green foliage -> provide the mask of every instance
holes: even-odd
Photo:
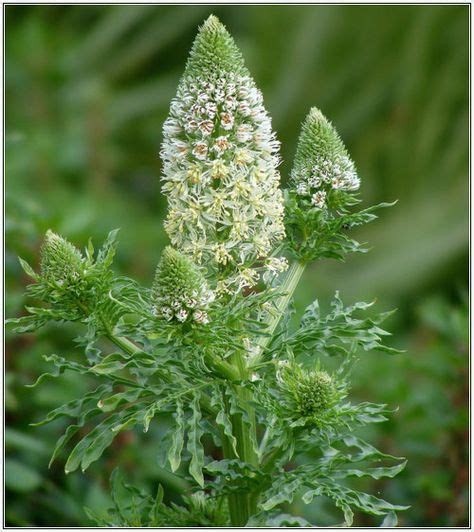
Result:
[[[110,296],[110,292],[114,289],[114,280],[110,269],[115,252],[116,230],[110,232],[103,246],[94,260],[94,249],[90,241],[84,256],[69,242],[48,230],[41,252],[41,272],[37,275],[24,259],[19,260],[25,272],[37,282],[28,286],[27,294],[43,306],[27,306],[28,316],[8,320],[8,323],[15,323],[15,332],[28,332],[36,330],[51,320],[60,321],[79,321],[89,324],[90,328],[107,329],[112,321],[117,321],[121,311],[115,304]]]
[[[258,372],[263,348],[270,343],[277,323],[284,314],[302,267],[290,269],[283,283],[275,276],[272,284],[253,296],[240,290],[254,283],[240,284],[235,296],[217,299],[215,315],[222,328],[184,326],[173,330],[167,323],[175,319],[183,324],[192,312],[192,321],[205,326],[209,320],[201,315],[212,299],[203,273],[185,256],[171,247],[165,248],[149,292],[130,279],[115,276],[111,269],[115,248],[115,231],[111,233],[96,258],[90,242],[83,257],[73,245],[48,230],[41,254],[41,272],[38,276],[25,262],[21,263],[36,282],[29,288],[29,295],[38,298],[45,307],[26,307],[30,315],[13,321],[22,330],[34,330],[49,321],[80,321],[88,327],[86,335],[75,340],[85,348],[87,362],[74,362],[55,354],[45,358],[56,366],[54,372],[41,375],[33,386],[37,386],[46,376],[57,377],[66,371],[95,376],[101,384],[95,391],[50,412],[41,425],[64,415],[74,419],[56,445],[50,464],[73,443],[64,466],[65,472],[86,471],[112,444],[119,433],[141,426],[146,433],[157,415],[172,411],[174,421],[161,445],[166,446],[171,473],[178,473],[184,457],[189,477],[177,476],[177,483],[193,486],[197,493],[188,498],[189,514],[184,520],[189,523],[195,511],[207,516],[205,489],[218,501],[227,496],[227,507],[232,525],[245,525],[260,510],[266,512],[292,499],[295,491],[306,486],[303,502],[310,502],[315,495],[326,495],[344,512],[346,525],[352,524],[353,507],[377,516],[404,509],[340,485],[336,479],[351,476],[391,477],[402,469],[401,465],[364,470],[335,467],[387,456],[344,435],[344,430],[384,420],[384,405],[341,403],[346,394],[346,383],[320,369],[320,360],[311,371],[303,370],[296,362],[284,363],[271,349],[264,355],[274,367],[263,364]],[[372,320],[353,320],[352,312],[369,307],[362,303],[346,310],[337,298],[332,315],[320,320],[316,303],[305,312],[300,329],[292,335],[285,320],[285,332],[277,339],[278,352],[314,348],[325,325],[333,333],[324,339],[351,340],[351,355],[361,344],[365,349],[382,348],[381,336],[387,334]],[[116,473],[112,477],[112,497],[116,508],[110,515],[121,524],[138,526],[157,518],[162,493],[150,508],[150,499],[138,490],[124,485]],[[202,28],[189,60],[195,76],[206,72],[210,58],[233,55],[233,42],[219,22],[211,17]],[[296,165],[314,136],[320,138],[319,152],[323,162],[340,155],[340,140],[332,130],[326,135],[328,124],[313,110],[309,120],[324,121],[322,130],[305,124]],[[302,466],[287,472],[282,467],[297,454],[314,445],[334,449],[311,466]],[[209,435],[223,451],[223,461],[210,461],[202,442]],[[264,139],[270,125],[262,107],[257,109],[262,128],[254,133],[264,145],[261,150],[274,150]],[[164,147],[166,163],[174,164],[181,157],[178,140]],[[362,456],[345,454],[339,459],[335,441],[360,448]],[[191,234],[201,221],[187,216],[186,205],[180,213]],[[108,354],[96,345],[104,336],[120,349]],[[242,232],[240,242],[229,234],[230,247],[239,246],[243,258],[248,247]],[[202,94],[180,95],[185,105],[202,102]],[[168,507],[172,524],[177,525],[174,506]],[[259,442],[257,425],[267,428],[263,439]],[[347,178],[352,189],[357,178],[351,173]],[[241,137],[239,142],[252,144],[253,139]],[[255,94],[250,99],[260,100],[256,88],[250,88]],[[206,483],[204,471],[216,480]],[[124,507],[121,493],[131,498]],[[262,174],[250,174],[249,183]],[[208,515],[213,516],[216,509],[212,504]],[[243,269],[240,274],[244,280],[249,274]],[[331,172],[342,162],[337,159]],[[210,201],[205,192],[202,201]]]
[[[318,369],[309,371],[305,371],[299,366],[295,364],[284,364],[279,376],[283,393],[286,398],[287,408],[298,424],[307,420],[322,428],[326,420],[330,420],[331,416],[331,410],[342,399],[344,392],[344,385],[338,385],[334,378],[325,371]]]
[[[397,349],[386,345],[382,338],[391,335],[379,326],[392,315],[393,310],[369,317],[361,317],[361,312],[368,311],[374,303],[359,302],[349,306],[345,307],[337,291],[331,303],[331,312],[325,316],[321,314],[318,299],[305,309],[299,328],[290,334],[283,334],[275,343],[275,349],[285,349],[289,347],[296,352],[303,353],[317,352],[329,356],[341,355],[349,358],[358,348],[366,351],[375,350],[391,354],[402,353]]]
[[[156,496],[152,497],[141,490],[125,483],[118,470],[113,471],[110,482],[114,505],[105,515],[86,509],[89,516],[99,527],[155,527],[176,526],[180,527],[219,526],[225,526],[228,518],[222,500],[218,500],[207,497],[202,493],[197,493],[183,497],[184,505],[167,505],[163,503],[163,487],[159,485]]]

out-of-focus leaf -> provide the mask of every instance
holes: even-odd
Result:
[[[40,475],[33,469],[27,465],[20,462],[12,458],[7,458],[5,462],[5,485],[7,489],[24,493],[32,491],[39,487],[41,485],[42,479]]]

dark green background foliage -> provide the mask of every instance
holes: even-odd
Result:
[[[402,525],[467,525],[468,469],[467,459],[468,341],[467,277],[468,257],[468,6],[419,6],[6,6],[6,240],[7,316],[21,316],[26,279],[15,256],[19,255],[36,266],[42,236],[49,227],[83,247],[91,235],[98,245],[112,228],[121,227],[119,251],[115,267],[150,286],[156,262],[167,241],[162,225],[166,206],[160,191],[160,162],[158,156],[162,126],[198,25],[213,11],[229,27],[263,93],[283,149],[282,177],[287,180],[300,124],[310,106],[317,105],[336,125],[360,171],[364,204],[399,199],[397,206],[380,212],[381,218],[354,235],[374,247],[369,255],[350,256],[347,262],[321,261],[306,271],[295,301],[301,308],[317,296],[324,306],[337,288],[346,303],[377,298],[376,311],[399,307],[388,326],[394,333],[393,346],[406,349],[406,355],[363,355],[354,377],[353,397],[399,406],[391,421],[378,426],[370,441],[387,452],[409,458],[405,472],[383,485],[375,483],[367,489],[412,508],[399,516]],[[90,390],[91,383],[76,376],[46,380],[34,390],[23,387],[49,368],[40,356],[54,353],[74,359],[81,355],[69,342],[76,332],[70,326],[44,329],[38,335],[7,336],[7,417],[6,448],[7,522],[11,525],[89,525],[83,506],[99,511],[108,505],[108,475],[119,463],[127,480],[143,488],[156,490],[158,479],[156,439],[166,430],[166,417],[145,435],[132,432],[119,436],[104,457],[86,472],[65,476],[61,459],[48,471],[49,456],[62,427],[62,420],[38,429],[27,426],[53,408]],[[306,507],[297,501],[287,511],[321,523],[335,521],[320,500]],[[160,477],[169,500],[174,498],[173,487]]]

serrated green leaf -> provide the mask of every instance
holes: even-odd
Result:
[[[118,422],[124,418],[122,413],[109,416],[93,429],[77,443],[70,454],[65,466],[65,472],[68,473],[75,471],[80,466],[84,472],[89,465],[100,457],[105,449],[108,447],[121,429],[128,428],[131,419],[136,422],[134,418],[134,414],[129,414],[131,418],[117,426]]]
[[[243,421],[249,429],[248,434],[252,446],[255,453],[259,456],[260,452],[254,428],[253,419],[250,417],[249,412],[245,403],[239,396],[237,391],[233,388],[228,388],[227,393],[229,398],[230,408],[230,415],[240,415]]]
[[[212,399],[212,405],[215,406],[218,412],[216,418],[216,423],[222,427],[224,433],[228,438],[231,444],[233,451],[238,458],[237,441],[233,434],[232,424],[226,410],[223,398],[220,390],[216,389],[213,394]]]
[[[184,414],[181,400],[177,398],[176,405],[176,411],[174,416],[175,420],[175,426],[173,432],[171,444],[167,456],[172,471],[174,472],[178,469],[181,462],[181,455],[184,444],[184,437],[185,425]]]
[[[191,455],[191,461],[189,467],[189,472],[191,475],[201,487],[204,487],[204,479],[202,471],[204,463],[204,452],[202,444],[200,440],[202,435],[202,430],[200,424],[201,417],[200,404],[200,393],[196,391],[190,405],[192,414],[188,422],[188,438],[187,449]]]
[[[47,467],[50,468],[60,452],[74,435],[80,429],[82,425],[78,424],[79,425],[72,425],[68,426],[65,432],[58,440],[53,451],[51,458]]]
[[[281,481],[277,478],[275,483],[269,491],[264,495],[267,497],[265,501],[260,504],[261,508],[266,511],[270,510],[276,506],[285,502],[291,503],[295,493],[303,484],[303,479],[299,478],[295,478],[289,482],[284,482],[284,478],[280,477]]]
[[[90,370],[95,373],[102,375],[106,375],[114,373],[121,370],[126,366],[127,362],[124,355],[120,353],[112,353],[104,358],[97,364],[91,367]]]
[[[314,527],[311,523],[301,517],[296,516],[283,513],[273,512],[262,512],[259,514],[251,517],[245,526],[248,527],[269,527],[273,528],[292,527]]]
[[[121,404],[125,402],[132,402],[137,400],[145,391],[141,389],[132,389],[124,392],[120,392],[109,397],[102,398],[97,402],[97,406],[101,411],[105,412],[109,412],[113,411]]]
[[[385,517],[382,522],[380,526],[381,527],[393,528],[397,526],[398,522],[398,519],[396,513],[391,511]]]
[[[369,476],[376,480],[384,477],[391,478],[395,477],[399,473],[404,469],[407,463],[406,461],[405,461],[395,466],[385,467],[368,468],[362,469],[353,469],[339,470],[334,472],[333,478],[338,479],[350,477],[360,477],[358,478]]]
[[[157,493],[149,514],[150,523],[153,527],[158,521],[159,517],[158,513],[164,497],[164,492],[163,488],[161,484],[158,485]]]
[[[98,387],[92,392],[88,393],[83,397],[79,399],[71,401],[49,412],[45,419],[35,423],[31,423],[30,426],[38,427],[49,423],[59,417],[65,416],[70,417],[77,417],[79,415],[89,402],[94,403],[104,395],[112,390],[112,385],[105,384]]]
[[[23,333],[32,332],[40,328],[48,321],[43,318],[44,317],[28,315],[17,318],[10,318],[5,321],[5,325],[17,325],[12,331],[19,334]]]

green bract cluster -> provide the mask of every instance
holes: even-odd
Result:
[[[111,231],[104,245],[95,258],[93,245],[89,243],[84,255],[71,243],[64,238],[48,229],[41,247],[40,260],[40,272],[36,273],[26,261],[20,259],[23,270],[37,282],[27,288],[28,295],[40,305],[27,307],[29,315],[9,321],[17,325],[16,330],[20,332],[32,331],[42,326],[50,320],[87,322],[90,327],[100,328],[109,327],[109,322],[116,320],[122,311],[109,295],[117,286],[110,268],[115,252],[115,240],[117,231]]]
[[[48,229],[45,240],[41,249],[41,264],[40,269],[42,278],[48,282],[54,283],[60,286],[69,286],[83,276],[84,272],[82,255],[78,249],[65,239]]]
[[[283,361],[279,376],[280,386],[285,406],[290,417],[297,424],[303,424],[309,421],[321,427],[326,423],[331,422],[332,408],[341,400],[343,393],[336,380],[325,371],[320,369],[306,371],[296,364],[291,364]]]
[[[328,312],[322,312],[316,300],[304,312],[298,325],[292,316],[292,296],[308,262],[327,256],[342,260],[346,253],[362,248],[346,234],[353,226],[373,220],[372,208],[353,213],[359,181],[354,166],[334,127],[314,108],[304,122],[284,204],[279,184],[279,149],[263,99],[229,33],[215,17],[209,17],[200,30],[162,132],[163,190],[170,204],[165,226],[172,245],[164,249],[150,289],[112,271],[116,232],[112,231],[97,255],[90,243],[83,253],[65,239],[48,230],[41,252],[39,273],[22,260],[24,271],[35,281],[26,290],[34,305],[26,307],[27,315],[10,320],[19,332],[32,331],[52,321],[74,321],[84,326],[75,344],[84,348],[84,358],[78,362],[56,355],[44,357],[54,368],[35,382],[73,372],[80,380],[85,374],[97,384],[82,396],[54,409],[37,426],[64,417],[68,423],[52,454],[51,461],[63,459],[65,472],[84,471],[104,454],[120,432],[134,430],[156,439],[159,486],[157,496],[126,484],[115,471],[111,479],[114,506],[107,512],[87,514],[101,526],[311,526],[305,519],[283,512],[297,495],[307,505],[316,497],[325,497],[335,503],[334,525],[352,525],[355,510],[383,519],[384,526],[396,523],[395,512],[404,508],[350,487],[344,480],[352,477],[391,478],[403,469],[405,461],[382,452],[358,437],[357,430],[365,425],[387,421],[387,405],[350,401],[350,366],[363,351],[399,352],[385,344],[386,331],[380,326],[390,313],[373,314],[367,302],[345,306],[337,293]],[[169,488],[180,494],[180,503],[164,502],[163,491]],[[325,362],[331,356],[331,373]],[[156,429],[166,419],[166,429]]]
[[[174,320],[181,322],[189,320],[199,323],[207,323],[209,319],[206,309],[214,299],[214,293],[208,288],[205,278],[190,259],[168,246],[164,251],[156,272],[152,290],[152,297],[153,305],[152,312],[155,316],[169,321]]]

